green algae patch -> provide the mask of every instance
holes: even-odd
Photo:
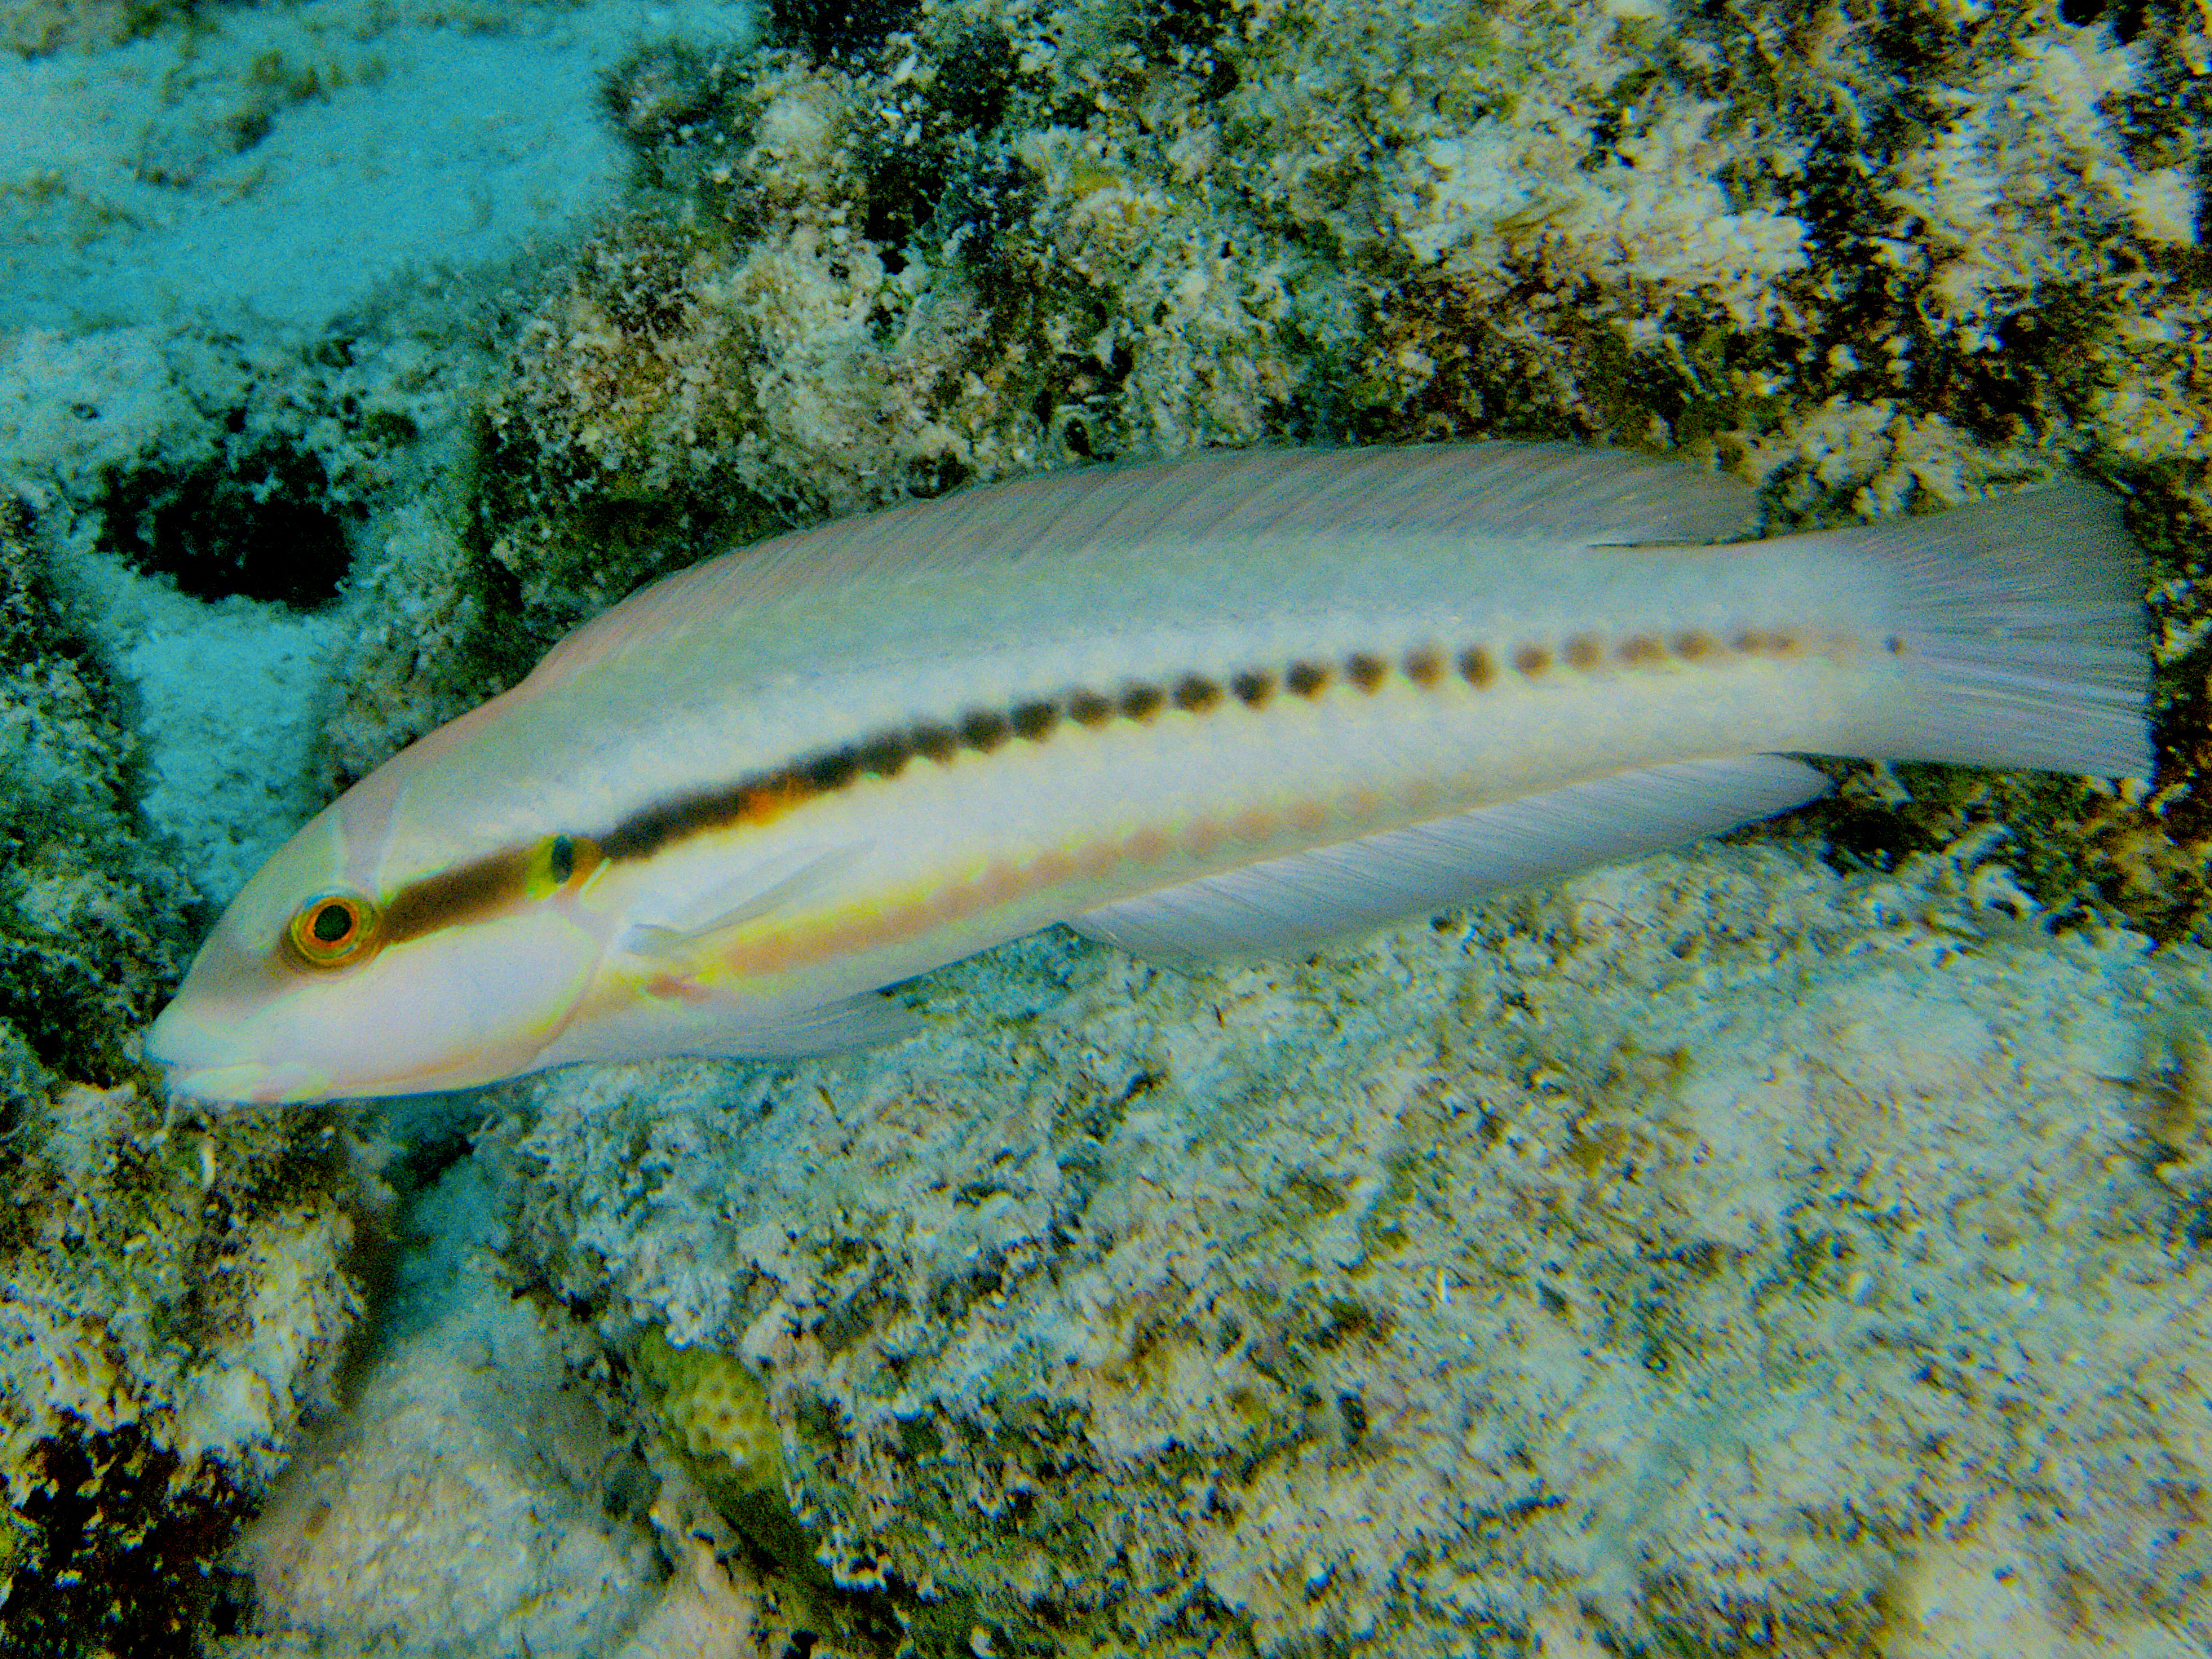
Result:
[[[802,1584],[826,1592],[834,1581],[816,1559],[816,1545],[803,1528],[787,1497],[781,1427],[770,1413],[766,1387],[742,1360],[702,1349],[675,1346],[659,1332],[648,1330],[638,1342],[633,1357],[677,1454],[720,1515],[764,1557]]]
[[[974,1621],[967,1597],[945,1598],[933,1584],[889,1572],[878,1550],[818,1537],[793,1507],[788,1493],[784,1425],[771,1408],[769,1387],[742,1359],[702,1348],[675,1346],[659,1330],[647,1329],[633,1346],[630,1357],[665,1432],[665,1443],[718,1514],[797,1606],[794,1621],[830,1632],[863,1652],[896,1650],[926,1655],[963,1653]],[[792,1432],[805,1439],[811,1414],[803,1400],[792,1410]],[[820,1437],[827,1425],[816,1423],[812,1433]]]
[[[702,1350],[676,1347],[657,1331],[648,1331],[641,1340],[635,1356],[638,1367],[655,1391],[659,1409],[676,1441],[709,1492],[726,1500],[781,1493],[785,1473],[780,1430],[769,1411],[766,1389],[741,1360]]]

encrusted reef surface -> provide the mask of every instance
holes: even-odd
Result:
[[[2212,1648],[2204,1246],[2212,1237],[2212,307],[2203,243],[2212,22],[2199,0],[1398,3],[1395,0],[778,0],[750,26],[716,9],[317,0],[281,9],[30,0],[0,11],[0,108],[21,144],[0,171],[0,1174],[1,1652],[356,1653],[962,1653],[2177,1655]],[[658,573],[786,525],[1036,468],[1273,440],[1553,437],[1674,451],[1760,487],[1771,530],[1942,507],[2070,470],[2113,488],[2149,556],[2158,776],[2144,784],[1850,765],[1832,801],[1759,833],[1294,963],[1177,975],[1051,935],[915,987],[930,1034],[886,1052],[782,1068],[675,1063],[530,1081],[416,1119],[174,1111],[131,1048],[214,908],[330,792],[520,674],[562,632]],[[376,1278],[377,1334],[341,1385],[337,1362]]]
[[[2154,4],[2077,28],[2042,4],[1540,3],[1439,8],[1348,0],[967,0],[812,9],[792,0],[749,52],[642,47],[610,82],[607,100],[637,156],[633,216],[592,241],[517,321],[484,410],[484,549],[540,624],[564,627],[654,572],[769,526],[1034,467],[1267,439],[1551,435],[1678,451],[1762,485],[1772,529],[1955,503],[2055,470],[2083,469],[2132,497],[2131,525],[2156,558],[2161,770],[2155,793],[1857,769],[1823,821],[1840,855],[1882,865],[1988,824],[2011,826],[2015,867],[2051,903],[2094,892],[2164,939],[2202,932],[2212,816],[2204,796],[2211,431],[2203,341],[2212,323],[2199,231],[2212,40],[2200,8]]]
[[[136,1060],[137,1032],[173,988],[214,908],[325,795],[331,658],[362,629],[339,594],[359,551],[434,537],[440,520],[422,482],[453,456],[473,305],[443,297],[448,275],[372,241],[395,223],[360,211],[398,169],[386,110],[431,54],[449,95],[478,95],[471,59],[529,54],[526,14],[448,8],[441,18],[385,6],[258,9],[32,2],[0,9],[0,1655],[178,1656],[242,1613],[220,1565],[240,1514],[258,1504],[313,1425],[340,1410],[344,1361],[384,1257],[398,1146],[352,1115],[179,1109]],[[470,194],[422,191],[413,243],[489,258],[514,181],[469,146]],[[597,158],[552,149],[584,179],[611,176],[611,143]],[[441,210],[472,200],[477,223],[440,227]],[[558,205],[567,185],[540,190],[536,211]],[[434,153],[451,129],[410,132]]]
[[[2055,944],[2008,892],[1932,860],[1899,877],[1844,877],[1761,847],[1662,858],[1289,966],[1170,975],[1060,937],[1028,942],[916,992],[931,1033],[889,1053],[761,1074],[687,1063],[569,1073],[516,1090],[487,1147],[519,1185],[523,1249],[659,1389],[690,1353],[672,1418],[709,1492],[780,1493],[841,1586],[882,1586],[923,1650],[1200,1653],[2199,1654],[2212,1637],[2212,1543],[2197,1501],[2212,1413],[2203,1152],[2212,977],[2125,931],[2083,929]],[[732,1376],[706,1423],[693,1402],[712,1353]]]
[[[925,990],[935,1034],[890,1054],[775,1073],[680,1066],[532,1085],[489,1133],[522,1204],[512,1261],[596,1323],[723,1515],[762,1556],[862,1599],[817,1604],[842,1644],[904,1640],[926,1651],[2197,1653],[2212,1638],[2203,1552],[2199,1153],[2204,925],[2208,316],[2199,232],[2208,42],[2200,15],[2156,7],[2090,28],[2030,9],[934,4],[776,15],[760,50],[641,49],[608,91],[639,157],[633,205],[521,313],[483,417],[486,550],[533,616],[562,626],[660,567],[769,525],[1031,467],[1270,438],[1544,434],[1672,448],[1760,483],[1773,527],[1940,507],[2069,466],[2120,489],[2154,562],[2160,777],[2152,789],[1864,767],[1779,850],[1672,860],[1306,965],[1182,979],[1059,940],[1020,946]]]

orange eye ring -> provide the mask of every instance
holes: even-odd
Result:
[[[343,966],[360,958],[374,942],[378,915],[368,901],[347,892],[330,892],[311,899],[293,916],[286,934],[295,957],[310,967],[326,968]]]

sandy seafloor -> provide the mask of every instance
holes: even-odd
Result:
[[[1054,933],[924,981],[925,1036],[886,1051],[778,1067],[684,1062],[578,1072],[395,1109],[315,1110],[350,1152],[257,1179],[254,1234],[222,1247],[235,1304],[153,1290],[9,1235],[4,1482],[15,1518],[0,1652],[550,1656],[1102,1652],[2182,1656],[2212,1653],[2211,975],[2201,947],[2033,893],[1988,829],[1873,865],[1823,862],[1809,839],[1692,848],[1285,963],[1174,973]],[[425,665],[470,605],[457,547],[489,545],[541,629],[613,595],[511,560],[498,507],[454,507],[483,439],[562,371],[514,368],[518,315],[581,356],[619,307],[555,274],[617,258],[644,130],[690,118],[632,77],[625,129],[599,94],[618,63],[667,40],[735,62],[753,27],[737,7],[619,3],[539,8],[313,1],[168,16],[27,9],[0,64],[0,459],[83,656],[114,686],[133,853],[173,872],[135,887],[199,925],[359,762],[480,694]],[[849,283],[842,209],[716,291],[795,368],[756,395],[799,451],[927,458],[952,441],[819,342]],[[135,1168],[175,1155],[211,1194],[284,1129],[163,1113],[126,1078],[50,1066],[18,1206],[131,1212]],[[1822,453],[1870,452],[1869,511],[1929,483],[2029,476],[2052,456],[1954,441],[1924,409],[1837,392]],[[1534,165],[1480,123],[1429,140],[1425,256],[1543,205]],[[1762,322],[1760,293],[1806,264],[1787,222],[1716,194],[1715,328]],[[1268,435],[1230,414],[1227,362],[1282,375],[1234,343],[1173,359],[1149,429],[1166,447]],[[216,1587],[88,1611],[77,1580],[140,1571],[100,1504],[207,1518],[147,1571]],[[795,198],[828,176],[829,93],[792,81],[754,112]],[[1144,237],[1148,190],[1048,135],[1028,153],[1055,191],[1075,172],[1099,237]],[[82,1475],[75,1557],[56,1542],[57,1447],[77,1433],[155,1460],[168,1498]],[[2132,222],[2148,246],[2194,246],[2195,182],[2181,165],[2136,181]],[[2042,22],[2065,74],[2107,91],[2141,70],[2106,33]],[[1706,113],[1650,136],[1646,172],[1706,167]],[[592,453],[650,492],[651,422]],[[1169,304],[1073,341],[1104,371]],[[9,788],[55,760],[10,702]],[[1649,294],[1711,252],[1650,232]],[[1586,10],[1591,32],[1664,30],[1662,6]],[[1070,456],[972,440],[978,471]],[[1213,141],[1187,137],[1169,171],[1198,192]],[[824,461],[811,507],[871,499]],[[150,946],[131,971],[157,987],[178,962]],[[752,484],[805,468],[750,448]],[[2163,456],[2202,463],[2185,412]],[[1391,361],[1433,374],[1433,335]],[[919,293],[924,266],[868,278]]]

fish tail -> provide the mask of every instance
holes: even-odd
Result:
[[[1823,532],[1887,574],[1892,608],[1887,647],[1907,672],[1905,692],[1864,750],[1893,757],[2148,779],[2151,770],[2144,558],[2124,528],[2119,501],[2088,485],[2071,483],[1936,514]]]

